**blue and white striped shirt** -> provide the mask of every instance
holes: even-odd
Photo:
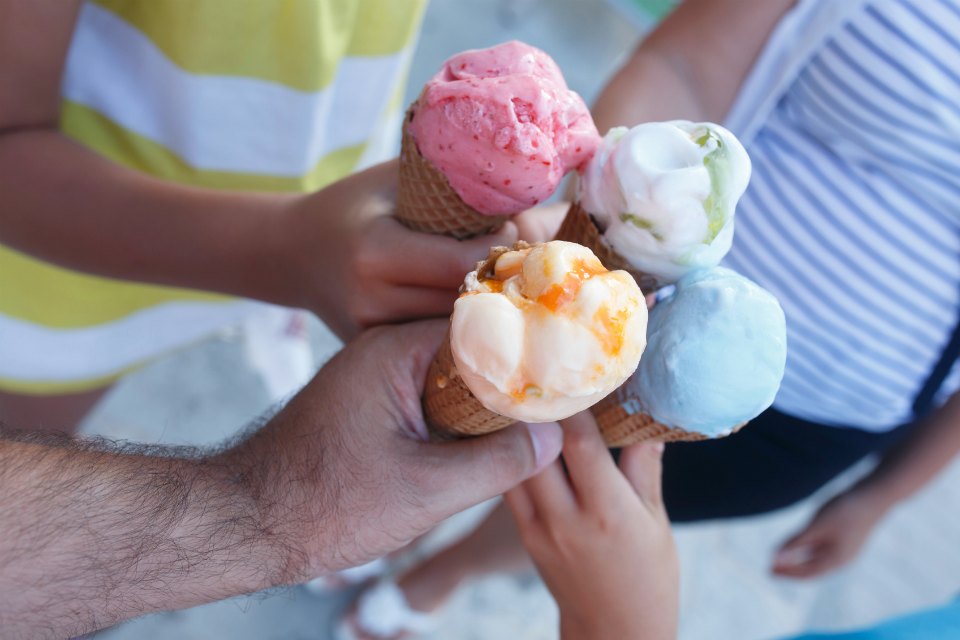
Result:
[[[783,383],[774,406],[785,413],[820,423],[881,431],[911,420],[911,403],[940,357],[956,325],[960,299],[960,0],[871,0],[851,16],[822,43],[792,81],[747,146],[754,163],[754,175],[738,210],[735,242],[726,263],[779,296],[788,320],[788,359]],[[938,395],[940,403],[960,388],[960,367],[955,364]]]

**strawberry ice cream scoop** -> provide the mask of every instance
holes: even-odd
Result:
[[[409,129],[420,153],[442,173],[462,200],[479,212],[490,215],[514,214],[540,203],[553,193],[566,173],[581,166],[590,158],[600,142],[599,135],[586,106],[580,96],[568,88],[556,63],[543,51],[517,41],[512,41],[490,48],[463,52],[447,60],[440,71],[427,83],[413,108]]]

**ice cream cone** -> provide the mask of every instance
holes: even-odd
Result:
[[[440,440],[491,433],[518,421],[551,422],[585,410],[625,380],[636,368],[645,344],[647,314],[642,295],[629,274],[608,271],[585,247],[566,242],[551,242],[533,245],[519,240],[511,247],[491,247],[488,257],[466,276],[451,319],[450,331],[429,368],[423,398],[424,414],[432,439]],[[588,322],[574,324],[584,315],[580,287],[591,287],[587,298]],[[553,340],[537,341],[541,335],[551,336]],[[612,315],[618,322],[604,321]],[[615,340],[615,350],[608,347]]]
[[[608,270],[624,270],[632,275],[643,292],[649,294],[655,291],[659,286],[657,279],[649,274],[639,271],[609,246],[602,236],[600,230],[591,215],[583,209],[579,202],[573,202],[570,207],[557,233],[555,239],[581,244],[591,250]]]
[[[405,119],[402,136],[398,190],[395,217],[408,228],[422,232],[452,236],[458,239],[464,239],[493,232],[501,227],[509,217],[501,215],[486,215],[465,204],[443,174],[422,156],[408,128],[414,114],[412,106]]]
[[[643,441],[675,442],[684,441],[697,441],[709,439],[705,435],[675,427],[669,427],[658,422],[651,416],[643,412],[638,397],[628,389],[629,381],[591,408],[591,412],[596,420],[607,445],[611,447],[623,447]],[[744,422],[734,427],[731,433],[736,432],[748,423]]]
[[[428,371],[423,400],[424,413],[432,439],[445,440],[490,433],[506,427],[516,421],[488,409],[474,396],[458,373],[451,348],[449,331]],[[492,247],[486,260],[477,263],[477,274],[488,274],[492,272],[498,258],[504,253],[512,249],[524,249],[530,245],[520,240],[512,248],[502,247]]]
[[[505,428],[516,421],[485,408],[471,392],[458,374],[452,353],[448,334],[429,369],[424,393],[423,404],[427,424],[432,440],[445,440],[486,434]]]

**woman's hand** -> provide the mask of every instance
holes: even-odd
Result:
[[[806,527],[783,544],[775,557],[772,571],[777,575],[794,578],[812,578],[826,574],[850,562],[857,556],[872,532],[888,510],[887,503],[868,491],[855,488],[832,499],[823,505]]]
[[[655,640],[676,637],[679,577],[677,557],[660,491],[662,444],[644,443],[622,449],[619,470],[604,444],[596,424],[588,411],[564,421],[563,465],[558,460],[537,475],[506,494],[506,500],[515,517],[524,542],[561,610],[561,635],[564,640],[584,638],[594,640],[636,638]]]

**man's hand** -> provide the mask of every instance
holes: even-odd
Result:
[[[464,241],[409,230],[392,217],[397,189],[398,163],[394,160],[373,167],[332,184],[318,192],[297,199],[279,221],[284,239],[280,246],[279,260],[293,259],[289,272],[301,288],[299,305],[315,310],[340,337],[351,337],[361,329],[378,324],[450,315],[465,274],[474,269],[476,262],[486,258],[489,246],[513,244],[517,237],[516,227],[508,221],[498,233]]]
[[[483,437],[442,444],[429,443],[421,409],[421,394],[427,370],[446,332],[446,321],[434,321],[369,331],[335,357],[271,424],[226,457],[261,473],[254,487],[272,530],[281,531],[297,553],[286,581],[297,581],[371,560],[401,546],[450,515],[505,491],[553,460],[559,453],[562,437],[557,425],[517,426]]]
[[[303,579],[369,560],[399,546],[451,514],[503,492],[552,461],[559,453],[562,437],[557,425],[517,426],[485,437],[446,444],[428,444],[420,406],[421,391],[428,366],[445,332],[446,323],[437,321],[371,331],[343,349],[291,403],[262,429],[235,447],[210,455],[177,448],[140,448],[66,439],[55,442],[0,429],[0,627],[5,638],[59,638],[82,633],[152,611],[181,608]]]
[[[853,489],[834,498],[823,505],[806,527],[783,544],[775,557],[772,571],[777,575],[794,578],[811,578],[820,576],[837,569],[856,558],[869,536],[886,513],[889,506],[884,501],[873,499],[868,491]]]
[[[565,438],[563,454],[566,470],[558,460],[536,476],[506,494],[506,500],[513,513],[526,546],[560,608],[562,640],[640,638],[650,640],[675,638],[679,595],[679,565],[660,491],[662,445],[643,443],[623,449],[618,470],[589,412],[584,412],[564,421]]]

